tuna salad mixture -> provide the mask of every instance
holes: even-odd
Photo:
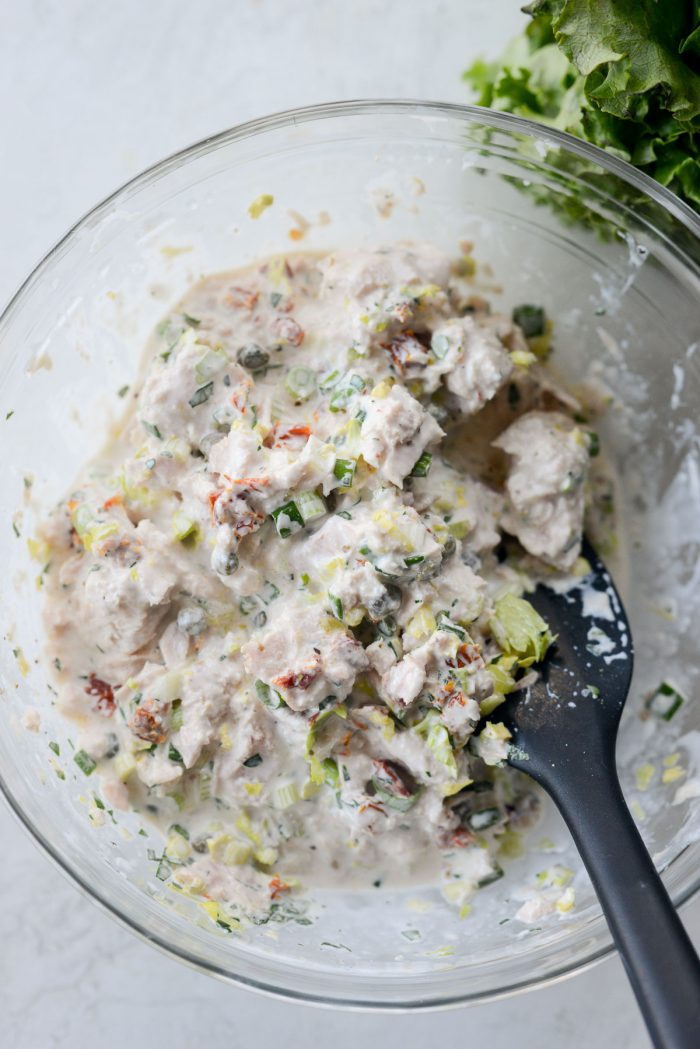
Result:
[[[598,441],[544,365],[549,326],[540,308],[522,305],[505,317],[474,293],[468,266],[428,246],[267,259],[243,271],[213,275],[196,284],[156,329],[118,434],[84,472],[42,528],[53,566],[46,580],[46,618],[61,710],[77,721],[75,762],[98,782],[104,806],[138,811],[162,829],[161,845],[151,853],[157,876],[210,903],[217,915],[261,921],[314,886],[360,886],[432,878],[462,910],[476,889],[499,878],[509,836],[535,820],[539,800],[532,782],[505,765],[510,737],[498,714],[507,693],[532,681],[552,636],[526,598],[536,580],[577,574],[589,465]]]

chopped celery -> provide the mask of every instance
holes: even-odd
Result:
[[[550,632],[547,624],[528,601],[508,593],[495,602],[494,613],[491,623],[494,636],[504,651],[508,654],[516,655],[523,666],[542,660],[549,646],[554,639]]]
[[[341,487],[349,487],[352,485],[356,468],[356,459],[343,459],[339,458],[335,460],[334,471],[334,476],[339,480]]]
[[[432,454],[428,452],[424,452],[415,463],[410,473],[410,477],[426,477],[429,473],[432,462]]]
[[[315,391],[317,387],[317,378],[315,372],[310,368],[303,366],[295,366],[290,369],[285,379],[285,386],[292,397],[296,400],[307,400]]]
[[[275,788],[272,792],[272,803],[274,808],[283,810],[295,804],[300,798],[299,791],[295,782],[291,781]]]
[[[442,764],[455,776],[457,775],[457,766],[448,731],[440,721],[438,711],[430,710],[422,721],[414,726],[414,731],[425,740],[427,746],[437,760]]]

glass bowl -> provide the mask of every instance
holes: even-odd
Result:
[[[351,893],[339,888],[316,893],[311,924],[252,926],[236,935],[216,926],[196,904],[156,878],[139,825],[133,814],[114,819],[94,806],[96,786],[71,760],[70,726],[56,714],[42,656],[40,571],[26,543],[43,511],[62,494],[86,458],[97,451],[122,406],[118,390],[133,380],[146,336],[168,306],[201,273],[240,266],[262,255],[301,247],[315,250],[427,239],[454,253],[461,239],[473,242],[482,285],[498,307],[508,310],[518,302],[542,303],[555,322],[555,366],[570,385],[592,379],[611,403],[600,424],[601,440],[619,477],[617,500],[624,525],[613,565],[630,613],[638,656],[634,683],[621,732],[619,758],[624,786],[674,901],[684,902],[699,885],[700,706],[686,702],[671,722],[645,715],[644,695],[666,679],[691,700],[698,676],[695,629],[699,604],[700,496],[697,420],[700,414],[699,219],[671,194],[620,161],[567,136],[517,118],[468,107],[406,102],[359,102],[304,109],[249,123],[184,150],[133,180],[79,222],[33,272],[0,319],[0,483],[2,580],[0,670],[0,781],[9,805],[58,866],[110,913],[151,942],[194,966],[248,986],[308,1001],[359,1007],[415,1009],[479,1000],[542,984],[582,968],[612,950],[608,929],[566,833],[551,806],[531,838],[532,850],[509,861],[505,878],[477,894],[471,916],[462,921],[433,888]],[[529,926],[513,920],[519,889],[554,859],[543,837],[554,842],[556,860],[575,868],[575,911]],[[663,758],[678,753],[683,777],[665,784]],[[247,208],[262,192],[274,195],[274,203],[255,221]],[[310,222],[300,246],[288,238],[299,217]]]

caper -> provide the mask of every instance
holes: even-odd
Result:
[[[187,607],[181,609],[178,613],[177,620],[178,628],[187,635],[195,637],[200,635],[207,627],[205,612],[200,608]]]
[[[218,575],[227,576],[233,574],[239,566],[239,558],[235,551],[231,550],[228,551],[219,549],[215,549],[211,561],[212,568]]]
[[[443,561],[448,559],[453,556],[456,550],[456,540],[452,535],[448,535],[442,549],[442,557]]]
[[[374,598],[368,603],[367,610],[369,617],[376,622],[382,620],[387,616],[395,612],[400,608],[403,596],[400,588],[393,584],[388,584],[381,594]]]
[[[427,581],[437,576],[442,570],[442,561],[425,559],[415,566],[415,578],[419,581]]]
[[[249,343],[239,349],[237,355],[237,359],[240,364],[249,371],[253,373],[258,372],[266,368],[269,362],[269,353],[256,343]]]

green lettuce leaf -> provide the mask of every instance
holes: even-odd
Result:
[[[482,105],[540,121],[584,139],[639,167],[700,211],[700,4],[676,0],[536,0],[525,11],[532,17],[523,34],[509,44],[498,62],[475,61],[464,75]],[[569,218],[574,221],[581,217],[571,202]]]

